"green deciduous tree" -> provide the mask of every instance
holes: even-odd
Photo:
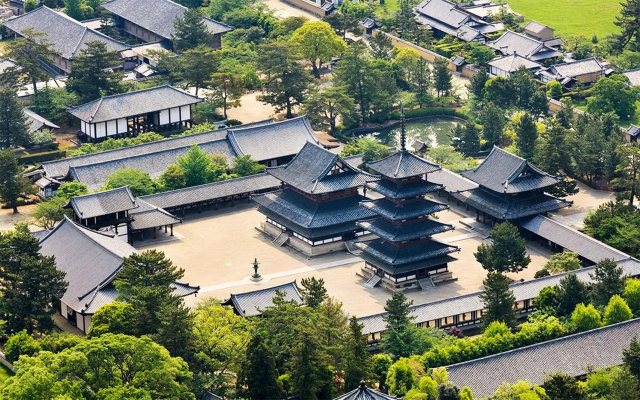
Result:
[[[135,197],[151,194],[155,192],[155,188],[153,182],[148,173],[145,172],[139,169],[131,168],[123,168],[109,175],[104,187],[103,190],[109,190],[119,188],[125,186],[129,186],[132,193]]]
[[[89,193],[88,189],[86,184],[76,181],[71,181],[69,182],[65,182],[61,184],[58,188],[56,195],[57,196],[68,200],[72,197],[85,195]]]
[[[416,378],[412,367],[407,358],[402,358],[390,366],[387,376],[386,383],[389,389],[389,394],[393,396],[402,397],[410,390],[412,389]]]
[[[517,316],[516,311],[514,307],[516,299],[513,293],[509,287],[509,279],[500,273],[496,272],[489,272],[486,279],[483,282],[485,290],[480,296],[486,310],[482,318],[483,324],[486,328],[494,321],[504,322],[507,326],[512,327],[516,326]]]
[[[238,384],[244,389],[241,391],[247,398],[259,400],[279,400],[283,398],[283,391],[279,384],[274,355],[261,334],[256,334],[252,338],[247,347],[246,354],[246,359],[239,377]]]
[[[633,314],[631,310],[627,304],[625,300],[618,295],[614,295],[610,300],[605,309],[604,316],[604,324],[609,325],[621,322],[626,321],[633,318]]]
[[[255,1],[251,0],[210,0],[207,10],[209,16],[214,19],[221,20],[223,16],[233,10],[251,5]]]
[[[106,46],[106,43],[101,41],[94,41],[86,44],[84,48],[74,57],[66,87],[68,91],[76,94],[82,103],[92,101],[104,96],[121,93],[123,91],[122,80],[124,76],[122,72],[117,71],[111,68],[118,66],[122,62],[116,51],[109,51]]]
[[[66,291],[67,284],[64,280],[65,274],[57,269],[54,257],[44,256],[39,253],[40,247],[37,239],[30,234],[27,225],[17,225],[14,231],[0,232],[0,309],[4,315],[3,320],[7,322],[5,328],[7,332],[12,333],[25,329],[29,333],[37,332],[44,333],[51,331],[54,327],[52,316],[55,312],[50,306],[52,299],[60,299]]]
[[[235,176],[239,177],[243,177],[253,175],[262,172],[265,168],[265,166],[252,159],[250,155],[246,155],[242,156],[235,157],[232,163],[231,170]]]
[[[623,360],[624,364],[635,377],[640,381],[640,341],[639,343],[636,336],[631,341],[629,349],[623,350]]]
[[[180,189],[186,187],[186,179],[184,171],[180,166],[174,164],[168,166],[164,173],[159,177],[159,180],[162,190],[167,191],[175,190]]]
[[[602,323],[600,314],[591,303],[587,307],[583,303],[579,303],[571,315],[571,320],[575,325],[577,330],[581,332],[591,330],[602,326]]]
[[[172,40],[175,51],[182,52],[189,49],[193,49],[199,46],[210,44],[212,37],[203,19],[202,13],[197,9],[189,9],[181,16],[176,17],[174,24],[174,32],[172,35]]]
[[[23,109],[19,102],[15,91],[11,89],[2,89],[0,92],[0,149],[8,149],[24,145],[30,143],[30,138]]]
[[[230,73],[215,73],[211,75],[210,91],[208,97],[210,101],[222,108],[223,112],[223,117],[227,119],[227,110],[230,108],[240,107],[243,90],[243,84],[241,75]]]
[[[293,33],[290,40],[294,46],[300,46],[300,51],[302,56],[311,63],[314,76],[319,79],[320,77],[319,66],[328,61],[333,57],[341,55],[346,49],[346,44],[332,29],[328,23],[319,21],[307,22]]]
[[[593,282],[591,294],[593,301],[596,305],[606,305],[612,297],[616,295],[620,296],[624,294],[625,282],[627,278],[624,274],[623,268],[617,265],[616,262],[611,259],[604,259],[596,264],[594,271],[588,275],[595,281]]]
[[[544,266],[550,273],[555,274],[576,270],[582,268],[578,253],[570,251],[565,251],[563,252],[554,254]]]
[[[306,97],[311,79],[305,70],[297,61],[300,57],[297,48],[290,43],[285,41],[276,41],[271,43],[260,46],[258,57],[258,67],[261,72],[267,76],[267,80],[264,84],[263,90],[263,94],[259,96],[259,100],[265,103],[270,104],[278,111],[286,110],[286,118],[293,118],[293,107],[303,103]]]
[[[116,301],[112,303],[101,306],[92,317],[91,324],[88,334],[89,337],[97,337],[107,333],[139,336],[138,328],[136,323],[137,313],[133,305]]]
[[[525,241],[520,235],[518,228],[509,222],[504,222],[494,226],[490,233],[492,243],[488,245],[482,244],[478,247],[478,251],[474,255],[477,261],[481,263],[486,270],[493,272],[519,272],[526,268],[531,261],[530,257],[526,254]]]
[[[584,400],[585,396],[584,390],[580,387],[576,378],[570,376],[560,372],[559,372],[549,374],[545,380],[543,385],[549,400]]]
[[[84,12],[82,8],[82,4],[81,0],[65,0],[65,13],[70,17],[76,20],[81,21],[85,19]]]
[[[364,137],[362,138],[358,138],[355,142],[349,143],[345,146],[341,152],[341,157],[345,157],[353,155],[362,154],[363,156],[363,165],[359,166],[361,168],[365,167],[368,163],[379,160],[392,154],[388,149],[388,147],[380,143],[377,139],[369,137]]]
[[[355,102],[346,92],[345,87],[333,87],[312,91],[303,108],[304,113],[308,115],[311,122],[316,129],[327,130],[332,134],[336,134],[337,119],[341,118],[344,125],[349,125],[353,120],[357,112]]]
[[[587,109],[589,113],[598,113],[603,114],[613,112],[621,119],[628,119],[634,115],[636,109],[637,89],[628,89],[629,81],[624,75],[618,75],[610,78],[606,77],[598,80],[591,91],[592,96],[587,105]]]
[[[407,357],[413,354],[412,344],[413,340],[413,332],[412,328],[415,317],[411,315],[409,307],[414,303],[412,301],[408,301],[402,292],[395,292],[385,305],[385,310],[387,313],[382,317],[386,325],[386,330],[382,333],[381,345],[384,350],[398,358],[401,357]]]
[[[0,153],[0,200],[12,208],[14,213],[18,213],[18,199],[22,196],[33,192],[32,187],[29,181],[21,176],[22,170],[14,153],[10,150],[2,150]]]
[[[12,363],[16,361],[22,356],[33,356],[42,350],[39,342],[33,338],[34,337],[25,330],[23,330],[10,336],[5,344],[4,353],[8,361]]]
[[[624,298],[632,311],[636,314],[636,313],[640,312],[640,280],[636,279],[628,279],[625,285]]]
[[[535,153],[535,147],[538,136],[538,132],[536,124],[534,120],[529,113],[525,113],[516,125],[516,145],[521,157],[529,160],[533,160]]]
[[[554,99],[558,99],[562,96],[563,92],[562,85],[560,82],[553,80],[546,84],[547,96],[548,96]]]
[[[25,12],[29,12],[35,10],[39,5],[37,1],[35,0],[26,0],[24,3],[23,7]]]
[[[56,223],[62,220],[64,216],[69,214],[69,212],[63,208],[68,202],[68,199],[56,196],[47,201],[38,204],[38,206],[31,214],[35,219],[35,224],[45,229],[50,229],[54,227]]]
[[[192,145],[186,155],[178,157],[177,164],[183,171],[184,173],[186,185],[188,187],[200,185],[215,181],[217,176],[221,174],[218,170],[219,165],[214,165],[211,157],[197,145]]]
[[[373,374],[377,381],[380,390],[386,390],[386,379],[388,371],[391,366],[393,362],[390,356],[386,354],[377,354],[372,357],[373,369]]]
[[[460,389],[451,382],[447,382],[442,384],[438,385],[437,390],[438,395],[437,396],[438,400],[460,400]]]
[[[553,316],[557,315],[558,302],[557,289],[555,286],[547,286],[542,289],[534,300],[533,305],[539,310],[548,315],[552,315]]]
[[[504,111],[493,103],[490,102],[484,106],[480,114],[480,120],[483,127],[482,134],[484,139],[491,145],[499,146],[502,140],[503,131],[506,124],[505,114]]]

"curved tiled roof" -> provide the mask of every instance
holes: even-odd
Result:
[[[360,383],[360,387],[343,395],[333,400],[394,400],[399,399],[368,388],[367,388],[364,381]]]
[[[370,232],[386,240],[394,242],[398,242],[427,237],[454,229],[452,225],[443,223],[427,218],[421,221],[405,225],[397,225],[387,220],[381,218],[370,221],[364,221],[358,222],[358,225]]]
[[[428,215],[448,209],[449,205],[431,200],[422,199],[418,201],[409,202],[403,205],[399,205],[385,198],[378,199],[364,201],[360,204],[365,208],[371,210],[384,217],[391,220],[403,220],[415,218],[422,216]]]
[[[100,41],[106,44],[107,50],[112,51],[122,51],[131,48],[127,44],[120,42],[92,29],[88,28],[79,22],[69,17],[64,13],[55,11],[45,6],[41,6],[27,13],[3,22],[4,25],[12,31],[19,33],[31,28],[35,32],[41,32],[46,34],[46,39],[52,43],[52,49],[59,53],[63,58],[71,59],[81,51],[85,47],[87,43],[94,41]]]
[[[422,180],[404,185],[398,185],[388,180],[383,179],[379,181],[367,182],[365,186],[370,189],[386,197],[394,199],[399,199],[413,197],[426,194],[427,193],[431,193],[444,188],[440,185]]]
[[[111,0],[101,4],[102,7],[114,14],[132,22],[137,25],[166,39],[172,39],[174,32],[174,23],[177,18],[182,17],[188,8],[169,0]],[[217,34],[232,31],[232,27],[208,18],[203,18],[203,21],[211,34]]]
[[[274,305],[272,300],[276,295],[276,290],[285,293],[284,297],[286,301],[294,301],[300,304],[304,304],[302,297],[297,287],[296,280],[278,286],[237,294],[231,294],[229,299],[222,303],[224,305],[231,305],[241,316],[246,317],[261,315],[261,310]]]
[[[171,214],[163,209],[150,204],[139,198],[136,200],[140,207],[130,212],[131,218],[131,223],[130,225],[132,230],[139,230],[164,226],[175,224],[182,222],[181,219]]]
[[[498,193],[518,193],[532,190],[541,189],[557,184],[562,179],[546,173],[540,170],[527,160],[512,154],[496,146],[495,145],[491,152],[483,162],[476,168],[469,170],[461,171],[461,175],[477,183],[481,186]]]
[[[131,210],[139,207],[128,186],[124,186],[119,188],[81,196],[72,197],[68,204],[80,218],[85,219]]]
[[[440,170],[441,167],[407,151],[400,151],[380,160],[366,164],[368,167],[379,174],[392,179],[400,179],[419,176]]]
[[[194,104],[204,101],[204,100],[181,89],[168,85],[163,85],[156,87],[120,94],[103,97],[94,101],[67,109],[67,112],[85,122],[95,123],[114,120],[147,113]]]

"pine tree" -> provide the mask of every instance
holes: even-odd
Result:
[[[475,96],[476,100],[481,100],[484,98],[485,88],[486,83],[490,78],[486,68],[481,67],[477,73],[470,78],[470,82],[468,86],[469,91]]]
[[[76,20],[81,21],[85,19],[84,14],[82,8],[82,4],[81,0],[66,0],[65,3],[66,7],[65,8],[65,13],[70,17]]]
[[[117,52],[108,50],[105,43],[100,41],[94,41],[86,44],[79,54],[74,57],[66,87],[68,91],[77,94],[82,103],[92,101],[104,96],[121,93],[123,90],[122,83],[123,73],[111,69],[121,63],[120,59]]]
[[[380,59],[388,61],[392,60],[391,59],[391,53],[393,49],[393,45],[391,39],[385,34],[379,33],[374,36],[369,40],[369,44],[371,47],[371,54],[374,59]]]
[[[382,317],[386,325],[386,329],[382,335],[381,345],[385,352],[392,354],[395,358],[406,357],[412,354],[413,330],[413,321],[416,316],[412,316],[409,308],[413,303],[413,301],[408,301],[405,295],[401,292],[395,292],[391,298],[387,300],[385,307],[387,314]]]
[[[195,48],[201,45],[208,45],[211,41],[212,37],[208,30],[201,13],[197,8],[189,9],[184,13],[182,17],[176,17],[174,24],[174,33],[172,36],[172,40],[174,48],[177,52],[182,52],[186,50]]]
[[[189,307],[185,306],[184,302],[179,298],[174,297],[160,308],[158,315],[159,324],[157,333],[152,336],[154,341],[167,349],[172,357],[180,357],[191,364],[193,356],[192,348],[193,342],[194,315]]]
[[[622,296],[624,294],[625,284],[627,278],[624,274],[623,268],[617,265],[616,262],[611,259],[604,259],[596,264],[594,272],[589,274],[594,281],[592,287],[591,296],[594,304],[603,306],[607,304],[614,295]]]
[[[529,113],[525,113],[520,119],[519,123],[516,126],[516,145],[519,151],[521,157],[530,160],[534,158],[535,147],[538,136],[537,126],[535,122]]]
[[[246,352],[246,359],[243,365],[238,378],[238,385],[241,393],[248,399],[263,400],[279,400],[283,398],[283,393],[278,381],[275,359],[273,353],[261,334],[256,334],[252,338],[247,347]]]
[[[3,148],[7,149],[23,145],[29,143],[29,134],[23,109],[19,103],[16,93],[11,89],[4,89],[0,91],[0,149]]]
[[[499,146],[502,140],[503,131],[506,123],[505,115],[504,111],[493,103],[490,102],[484,106],[480,114],[480,120],[483,126],[482,134],[484,139],[491,145]]]
[[[572,273],[561,279],[556,290],[556,297],[558,304],[556,311],[558,316],[569,316],[574,310],[577,305],[581,303],[585,304],[589,304],[589,294],[588,289],[585,283],[579,280],[576,274]]]
[[[27,179],[21,176],[22,170],[14,153],[10,150],[2,150],[0,153],[0,200],[12,208],[14,213],[18,213],[18,199],[25,194],[33,192],[31,184]]]
[[[616,16],[614,23],[621,31],[619,35],[614,35],[616,42],[616,48],[621,51],[629,44],[632,51],[640,51],[640,0],[628,0],[622,4],[622,8],[619,16]]]
[[[473,121],[469,120],[464,126],[464,130],[461,130],[462,134],[458,147],[460,152],[467,156],[474,157],[480,150],[480,131],[476,125]]]
[[[356,317],[352,316],[349,321],[349,336],[345,343],[345,349],[346,353],[345,360],[345,367],[344,378],[345,392],[348,392],[358,387],[360,382],[368,380],[372,372],[372,365],[371,356],[369,353],[367,345],[367,336],[362,333],[363,325],[359,323]]]
[[[43,256],[39,253],[40,247],[37,239],[30,234],[28,227],[24,225],[16,225],[15,231],[0,232],[0,308],[4,314],[3,319],[6,323],[5,328],[8,333],[18,332],[24,329],[29,333],[37,332],[42,333],[49,333],[54,327],[52,316],[55,312],[50,306],[52,299],[61,299],[66,290],[68,284],[64,281],[65,273],[57,269],[54,257]]]
[[[46,38],[46,34],[41,32],[37,32],[32,29],[25,29],[20,32],[20,36],[11,41],[7,42],[5,46],[5,56],[13,61],[20,66],[20,80],[24,83],[28,83],[32,84],[34,91],[34,96],[37,96],[38,92],[36,83],[40,81],[48,78],[48,74],[42,69],[41,64],[42,60],[51,59],[54,55],[58,54],[53,48],[53,43]]]
[[[303,400],[318,400],[320,391],[326,390],[327,378],[326,372],[329,368],[326,355],[323,351],[317,333],[313,327],[301,326],[297,330],[297,334],[300,339],[293,350],[290,369],[292,377],[293,390],[297,397]],[[328,381],[332,383],[332,377]],[[323,398],[333,398],[328,396]]]
[[[492,244],[481,244],[474,255],[477,261],[481,263],[486,270],[493,272],[519,272],[526,268],[531,261],[530,257],[526,254],[525,241],[520,235],[518,228],[507,221],[502,223],[495,225],[489,234],[492,240]]]
[[[489,272],[486,279],[483,282],[485,290],[480,296],[486,310],[482,317],[483,327],[488,327],[492,322],[497,321],[503,322],[508,326],[514,328],[517,322],[517,312],[514,307],[516,299],[513,293],[509,287],[509,279],[505,276],[498,272]]]
[[[309,278],[303,278],[301,281],[301,286],[300,291],[303,299],[306,305],[312,308],[318,308],[327,297],[327,291],[324,285],[324,279],[317,279],[314,277]]]
[[[438,98],[444,95],[448,95],[450,91],[453,87],[452,80],[452,76],[451,72],[448,68],[448,61],[443,58],[437,58],[434,63],[433,74],[434,77],[433,82]]]
[[[629,349],[623,350],[623,361],[625,366],[628,367],[630,372],[640,381],[640,341],[639,343],[636,336],[631,341]]]

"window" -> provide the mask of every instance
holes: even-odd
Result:
[[[283,231],[286,231],[286,227],[285,227],[277,222],[272,220],[273,219],[267,218],[266,221],[271,224],[279,228]],[[294,232],[294,236],[296,235]]]

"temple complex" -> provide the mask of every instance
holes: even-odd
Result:
[[[356,221],[370,218],[376,215],[374,211],[359,205],[366,198],[357,190],[368,181],[379,179],[352,166],[340,157],[311,142],[307,142],[297,155],[287,165],[265,169],[267,173],[281,181],[283,186],[283,191],[253,197],[259,205],[258,211],[266,216],[266,222],[260,227],[263,232],[274,238],[274,243],[281,246],[286,244],[308,256],[313,256],[345,249],[345,241],[353,240],[367,233],[365,229],[356,225]]]
[[[381,194],[382,198],[361,202],[362,207],[375,213],[377,218],[359,221],[359,227],[378,236],[373,241],[356,243],[356,247],[362,250],[361,256],[366,262],[361,272],[368,280],[367,285],[373,287],[379,284],[392,291],[413,289],[421,287],[420,279],[430,279],[430,284],[446,281],[453,278],[448,270],[448,263],[456,259],[448,254],[459,251],[458,247],[448,245],[432,239],[433,235],[454,229],[452,225],[444,224],[430,217],[434,213],[448,209],[447,205],[425,198],[426,194],[435,192],[442,187],[427,181],[426,176],[430,173],[440,170],[439,166],[421,158],[407,151],[403,116],[402,121],[401,149],[389,157],[367,164],[370,169],[381,175],[381,179],[366,183],[366,188]]]

